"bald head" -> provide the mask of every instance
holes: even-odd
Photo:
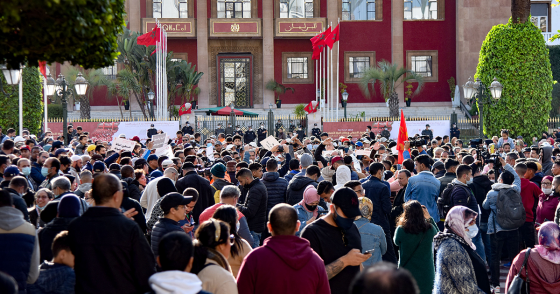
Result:
[[[295,235],[295,232],[299,229],[298,222],[298,218],[296,210],[292,206],[285,204],[276,204],[271,210],[269,214],[269,223],[268,225],[272,235],[274,236],[283,235]]]
[[[384,262],[380,262],[360,272],[354,279],[351,284],[350,291],[351,294],[364,294],[368,293],[391,294],[416,294],[420,292],[414,279],[409,271],[405,269],[397,269],[395,264]]]
[[[108,173],[106,174],[100,174],[95,177],[92,186],[92,196],[94,200],[96,205],[101,206],[106,206],[118,208],[120,207],[122,200],[122,186],[119,179],[113,174]]]

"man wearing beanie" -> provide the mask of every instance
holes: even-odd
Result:
[[[52,243],[57,234],[67,229],[70,222],[80,215],[80,200],[77,196],[70,194],[62,197],[58,203],[57,208],[57,216],[43,228],[39,229],[38,233],[40,246],[41,261],[47,260],[48,261],[52,260],[53,256],[51,249]]]
[[[286,194],[288,185],[288,181],[280,176],[278,172],[278,162],[273,158],[268,159],[265,165],[267,171],[263,174],[262,181],[265,186],[267,190],[268,195],[267,202],[267,208],[266,215],[268,220],[269,213],[274,206],[280,203],[286,203]],[[262,238],[263,240],[270,236],[270,234],[266,229],[263,233]]]
[[[295,175],[298,176],[302,176],[302,177],[306,175],[306,170],[309,166],[313,165],[313,159],[311,155],[306,153],[305,152],[302,156],[301,154],[300,160],[301,172]],[[324,179],[320,174],[317,182],[320,182],[324,180]]]
[[[307,225],[301,234],[301,237],[308,240],[312,249],[323,259],[330,285],[331,293],[339,293],[343,294],[348,293],[349,289],[348,284],[360,270],[360,264],[372,256],[371,252],[367,254],[362,254],[361,237],[357,227],[354,223],[354,219],[361,214],[357,194],[350,188],[342,187],[331,196],[332,202],[329,207],[329,213],[321,218],[312,223]]]
[[[225,179],[226,167],[223,163],[217,163],[212,166],[212,167],[210,171],[213,177],[214,181],[211,185],[211,186],[213,190],[213,195],[215,203],[219,203],[220,201],[220,192],[224,186],[229,185],[233,185]]]

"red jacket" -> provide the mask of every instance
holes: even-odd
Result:
[[[254,250],[245,257],[240,269],[237,280],[237,284],[239,293],[247,294],[252,293],[283,294],[287,293],[294,294],[305,294],[316,293],[327,294],[331,293],[324,263],[317,253],[312,250],[308,241],[304,239],[294,236],[273,236],[265,239],[263,246]]]
[[[539,196],[542,192],[540,188],[536,184],[525,178],[521,178],[521,193],[520,193],[524,208],[526,212],[526,222],[533,222],[535,218],[534,211],[536,211],[536,207],[538,203]]]

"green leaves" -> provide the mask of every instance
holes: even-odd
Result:
[[[38,134],[40,129],[44,114],[42,95],[42,84],[39,71],[36,67],[27,67],[23,69],[23,127],[29,129],[32,134]],[[14,89],[13,93],[7,97],[2,93],[0,93],[0,125],[4,130],[11,128],[18,130],[19,126],[19,86],[6,86],[4,75],[0,75],[6,92],[10,93]]]
[[[69,1],[47,0],[13,0],[9,1],[0,1],[0,60],[4,60],[12,67],[16,68],[27,62],[31,66],[38,66],[38,60],[43,60],[49,63],[70,61],[73,65],[79,65],[85,68],[99,68],[112,65],[117,56],[117,36],[122,30],[124,26],[124,0],[91,0]]]
[[[510,129],[515,136],[532,137],[545,130],[551,107],[551,97],[553,81],[548,51],[540,30],[531,22],[512,24],[511,19],[508,23],[495,26],[491,29],[482,45],[476,74],[486,86],[490,85],[495,76],[504,86],[501,99],[484,105],[483,109],[485,134],[489,136],[499,134],[501,129]]]

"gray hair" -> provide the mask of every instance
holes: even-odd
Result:
[[[240,197],[240,191],[238,187],[233,185],[227,185],[223,187],[220,193],[220,199],[224,199],[231,198]]]
[[[89,170],[85,170],[80,173],[80,178],[81,182],[86,183],[92,183],[93,179],[92,176],[92,174]]]
[[[69,179],[65,177],[61,176],[60,177],[56,177],[56,178],[52,180],[51,187],[52,185],[52,190],[59,188],[65,191],[69,191],[71,187],[71,184]]]
[[[164,174],[166,176],[177,175],[178,173],[176,169],[172,167],[168,167],[170,168],[165,169]]]

